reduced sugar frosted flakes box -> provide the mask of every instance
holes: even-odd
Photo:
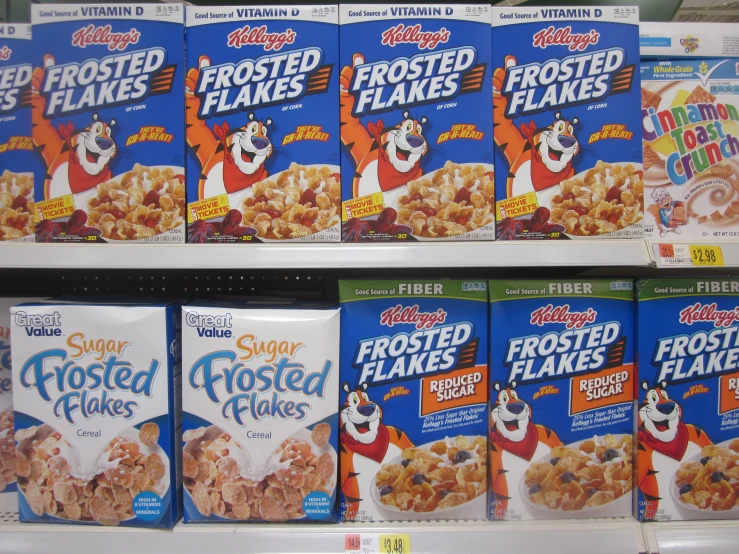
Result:
[[[735,240],[739,233],[739,60],[724,59],[686,60],[677,61],[645,62],[641,64],[642,96],[642,129],[646,207],[645,234],[648,238],[680,241],[690,239]]]
[[[224,523],[236,521],[267,522],[290,521],[335,521],[338,456],[339,340],[339,312],[338,308],[280,307],[240,307],[236,305],[184,306],[183,350],[185,374],[183,393],[184,428],[183,461],[185,523]]]
[[[638,7],[518,8],[493,8],[493,99],[495,155],[497,238],[505,240],[551,238],[642,238],[643,201],[638,84],[639,42]]]
[[[651,279],[639,283],[638,297],[639,369],[638,448],[638,505],[636,513],[641,521],[731,519],[739,517],[739,279],[687,279]]]
[[[341,63],[340,100],[342,155],[342,238],[343,242],[409,240],[494,240],[494,198],[492,140],[490,40],[490,7],[486,5],[341,5],[340,54]]]
[[[35,241],[34,202],[34,181],[44,177],[34,151],[30,135],[31,125],[31,80],[33,55],[31,45],[31,26],[27,24],[0,24],[0,241]]]
[[[19,514],[21,522],[171,528],[181,515],[180,434],[180,317],[179,306],[125,303],[68,303],[47,301],[39,303],[17,305],[11,309],[13,387]]]
[[[636,371],[634,365],[635,348],[633,282],[621,280],[512,280],[490,282],[491,320],[490,471],[491,476],[489,514],[491,520],[522,520],[609,517],[625,517],[631,515],[633,507],[633,420]]]
[[[419,281],[362,280],[358,281],[340,281],[339,292],[342,306],[341,355],[342,403],[340,410],[340,451],[341,519],[345,521],[441,520],[481,519],[485,517],[487,478],[487,405],[488,395],[487,336],[487,283],[479,281],[429,280]]]
[[[184,114],[184,6],[119,3],[101,5],[68,4],[31,6],[35,58],[32,82],[33,142],[46,176],[36,181],[36,242],[103,242],[136,241],[174,243],[185,241]]]
[[[274,241],[339,242],[341,195],[339,157],[338,76],[338,9],[336,5],[307,6],[187,8],[186,136],[188,145],[188,242],[250,243]]]

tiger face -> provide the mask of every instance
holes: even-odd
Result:
[[[236,165],[241,172],[247,175],[251,175],[257,172],[272,154],[273,146],[269,139],[267,126],[273,124],[270,117],[263,122],[256,120],[254,114],[250,112],[248,122],[245,126],[235,130],[230,136],[227,145]]]
[[[639,408],[639,419],[645,430],[657,439],[663,442],[670,442],[676,437],[681,416],[681,406],[671,399],[666,390],[666,382],[656,387],[651,388],[645,380],[642,384],[642,388],[647,391],[646,398]]]
[[[503,388],[497,381],[494,385],[494,389],[499,392],[497,399],[491,410],[491,423],[494,430],[504,437],[514,442],[519,442],[523,440],[526,434],[531,417],[531,408],[529,404],[519,398],[515,389],[517,382],[513,381],[510,387]]]
[[[116,145],[112,137],[112,128],[117,124],[114,118],[108,124],[98,119],[98,114],[93,114],[93,123],[76,135],[76,142],[73,147],[83,169],[88,175],[97,175],[104,171],[107,165],[117,152]]]
[[[421,158],[428,152],[428,146],[421,126],[427,122],[427,118],[423,116],[420,120],[412,119],[407,111],[402,114],[404,118],[400,125],[389,130],[384,138],[384,145],[388,158],[395,170],[401,173],[407,173],[414,169],[419,163]]]
[[[559,112],[555,114],[555,122],[539,133],[537,149],[540,157],[547,169],[554,173],[558,173],[562,171],[571,164],[572,160],[579,151],[579,143],[574,134],[574,125],[579,124],[579,119],[575,116],[571,122],[561,117]]]
[[[343,390],[348,394],[340,411],[341,425],[349,436],[363,444],[372,444],[377,437],[379,427],[381,423],[382,413],[380,406],[370,400],[366,392],[367,388],[366,382],[359,389],[351,390],[348,383],[343,383]]]

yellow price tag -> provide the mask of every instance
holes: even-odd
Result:
[[[691,258],[693,266],[724,266],[724,262],[720,246],[710,245],[690,245],[689,248]]]
[[[379,554],[411,554],[410,541],[410,535],[406,534],[380,534]]]

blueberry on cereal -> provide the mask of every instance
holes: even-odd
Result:
[[[705,456],[700,459],[700,463],[705,466],[711,458],[710,456]]]
[[[592,487],[588,489],[587,493],[588,497],[592,497],[594,495],[600,490],[594,487]]]
[[[393,487],[389,485],[385,485],[380,488],[380,497],[390,494],[394,491]]]
[[[725,480],[725,474],[720,471],[716,471],[711,474],[711,479],[712,483],[720,483],[720,482]]]
[[[689,492],[693,489],[692,485],[688,483],[685,483],[679,487],[679,495],[683,495]]]
[[[559,463],[560,459],[559,457],[552,457],[549,462],[552,466],[556,466]]]
[[[472,454],[469,452],[465,450],[461,450],[455,454],[454,457],[454,464],[460,464],[472,458]]]
[[[575,475],[571,472],[564,472],[560,477],[561,482],[565,484],[576,480],[576,479]]]
[[[443,499],[451,493],[452,492],[446,489],[443,489],[440,493],[440,499]]]
[[[614,448],[609,448],[603,453],[602,457],[602,461],[604,462],[608,462],[613,460],[619,457],[620,456],[617,450],[613,449]]]
[[[536,494],[542,490],[542,485],[538,483],[535,483],[530,486],[528,490],[530,496],[531,495]]]
[[[413,484],[416,485],[420,485],[426,482],[426,476],[420,473],[417,473],[413,475],[412,480]]]
[[[410,459],[403,459],[401,463],[402,467],[404,467],[404,468],[408,466],[412,460]]]

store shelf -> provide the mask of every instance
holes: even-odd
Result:
[[[108,554],[129,554],[133,552],[148,552],[186,554],[213,552],[220,554],[283,553],[306,553],[345,554],[345,539],[348,534],[372,535],[404,533],[410,535],[411,554],[472,554],[494,552],[510,554],[593,554],[641,554],[646,552],[640,525],[632,519],[605,520],[516,522],[512,523],[469,522],[413,522],[392,524],[278,525],[253,524],[237,525],[178,525],[173,532],[77,526],[0,523],[0,552],[46,553],[51,551],[55,554],[101,552]]]
[[[692,554],[696,552],[703,552],[713,554],[735,554],[739,549],[739,520],[731,521],[706,521],[650,523],[643,525],[644,534],[648,553],[653,554]]]
[[[319,244],[197,245],[132,245],[3,244],[0,248],[0,268],[205,269],[294,269],[327,268],[524,267],[582,266],[647,266],[651,261],[644,242],[637,240],[594,241],[465,242],[452,243]]]
[[[732,268],[739,267],[739,242],[727,243],[693,241],[682,243],[673,242],[669,243],[659,242],[650,243],[648,248],[657,268],[684,269],[689,269],[700,266],[693,265],[692,260],[690,260],[688,251],[690,245],[703,246],[719,246],[723,257],[723,267]],[[678,257],[674,258],[669,257],[665,258],[660,248],[660,244],[671,244],[673,253]]]

